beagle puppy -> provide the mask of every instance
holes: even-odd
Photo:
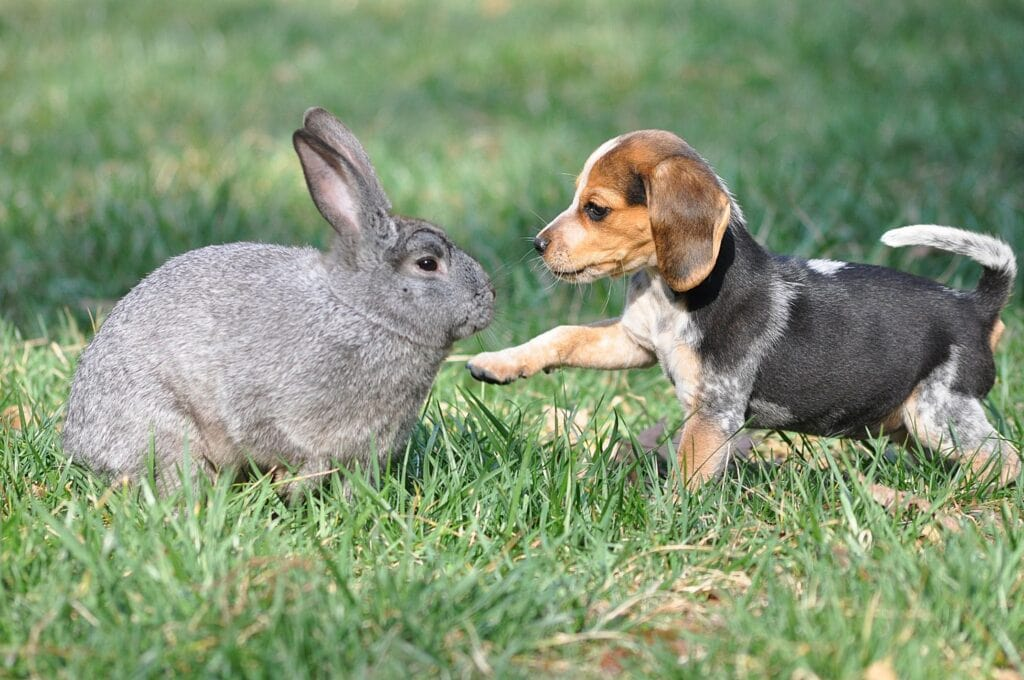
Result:
[[[751,237],[738,204],[708,163],[680,138],[666,131],[648,130],[626,134],[602,144],[585,162],[571,205],[540,232],[533,243],[552,273],[569,282],[589,282],[605,276],[632,275],[623,316],[587,325],[557,327],[519,346],[474,356],[467,366],[477,380],[502,384],[561,366],[618,369],[661,365],[688,415],[676,455],[688,487],[694,488],[721,472],[729,459],[731,438],[744,426],[830,436],[910,436],[934,452],[969,463],[977,474],[997,470],[1001,485],[1016,479],[1020,469],[1020,454],[988,423],[982,401],[996,379],[993,352],[1004,326],[999,316],[1013,289],[1017,263],[1009,245],[997,239],[948,227],[922,225],[890,230],[881,239],[889,246],[931,246],[970,257],[985,268],[975,291],[954,290],[927,279],[883,267],[817,259],[808,260],[770,253]]]

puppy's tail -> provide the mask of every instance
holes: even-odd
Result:
[[[929,246],[969,257],[983,266],[984,270],[976,289],[972,294],[980,310],[988,318],[994,321],[1006,304],[1013,289],[1017,268],[1014,253],[1008,244],[997,238],[946,226],[928,225],[915,225],[890,230],[881,237],[882,242],[892,247],[911,246]]]

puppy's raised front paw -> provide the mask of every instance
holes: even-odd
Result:
[[[467,368],[475,379],[492,384],[507,384],[517,379],[528,377],[532,374],[528,367],[518,361],[512,353],[507,351],[487,352],[479,354],[467,362]]]

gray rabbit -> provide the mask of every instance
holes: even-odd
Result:
[[[63,443],[72,458],[115,478],[144,476],[150,450],[159,489],[164,492],[179,485],[178,468],[186,455],[193,469],[210,474],[254,464],[263,470],[288,471],[280,490],[288,500],[336,466],[364,465],[403,449],[438,370],[454,341],[487,327],[493,315],[494,291],[482,267],[429,222],[394,215],[367,155],[355,136],[327,111],[317,108],[306,111],[303,127],[292,136],[313,201],[336,233],[330,251],[249,243],[204,247],[171,259],[140,282],[116,306],[81,357],[69,396]]]

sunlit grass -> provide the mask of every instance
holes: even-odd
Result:
[[[686,137],[730,184],[759,239],[777,251],[891,264],[962,286],[973,286],[978,266],[940,254],[885,250],[876,240],[888,227],[933,221],[996,233],[1022,246],[1024,132],[1017,93],[1024,78],[1024,16],[1016,3],[992,0],[940,7],[924,0],[843,7],[804,2],[769,8],[755,2],[310,2],[0,2],[0,444],[0,675],[51,677],[247,676],[610,675],[860,678],[871,663],[894,669],[901,678],[984,677],[998,670],[1023,672],[1022,491],[992,489],[952,468],[874,443],[771,439],[780,461],[737,463],[721,483],[678,497],[647,457],[629,458],[618,447],[663,420],[674,430],[685,418],[659,370],[608,373],[561,371],[500,389],[472,382],[458,357],[522,340],[557,323],[616,315],[622,307],[622,281],[579,288],[555,283],[538,269],[527,239],[570,199],[573,177],[591,150],[610,136],[639,127],[666,127]],[[442,369],[409,451],[377,488],[353,478],[354,498],[346,500],[336,482],[295,508],[280,503],[268,478],[234,486],[224,477],[193,496],[157,499],[144,488],[111,487],[65,459],[58,445],[63,403],[76,358],[110,304],[167,257],[206,244],[239,240],[325,244],[328,230],[309,201],[289,140],[305,108],[318,103],[335,111],[362,138],[398,211],[432,218],[486,265],[498,289],[499,312],[490,330],[460,344]],[[1022,443],[1024,333],[1015,297],[990,403],[1003,434]],[[886,508],[885,488],[910,495]]]

